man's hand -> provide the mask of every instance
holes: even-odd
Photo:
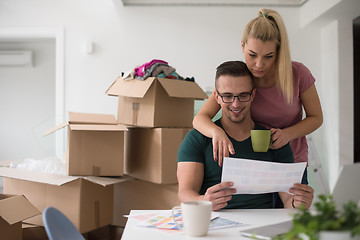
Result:
[[[299,205],[305,205],[306,208],[309,208],[311,206],[314,196],[314,190],[313,188],[309,186],[304,184],[303,184],[298,183],[294,184],[292,188],[289,189],[289,192],[295,195],[292,196],[293,200],[293,204],[292,202],[293,207],[298,208],[301,206]]]
[[[236,189],[232,188],[233,184],[232,182],[224,182],[215,185],[207,189],[207,190],[204,196],[204,200],[212,201],[213,205],[213,211],[216,211],[221,209],[225,207],[232,198],[232,196],[231,195],[236,193]]]

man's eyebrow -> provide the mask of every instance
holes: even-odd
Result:
[[[230,95],[237,96],[241,94],[251,93],[250,92],[252,91],[247,92],[246,90],[245,92],[241,92],[237,94],[236,94],[229,92],[219,93],[222,95]]]

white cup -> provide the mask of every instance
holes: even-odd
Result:
[[[180,228],[184,228],[186,233],[190,236],[198,237],[207,235],[210,223],[212,210],[212,202],[208,201],[190,201],[188,202],[181,202],[181,206],[177,206],[172,209],[172,216],[176,225]],[[183,226],[180,225],[175,217],[175,211],[181,209],[182,214]]]

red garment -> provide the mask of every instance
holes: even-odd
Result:
[[[145,71],[154,64],[156,63],[169,64],[166,61],[154,59],[152,60],[151,61],[140,66],[135,68],[134,70],[135,76],[141,76],[141,77],[145,75]]]
[[[274,128],[285,128],[294,125],[302,120],[302,104],[299,96],[312,85],[314,84],[315,80],[308,68],[301,63],[297,62],[292,62],[294,92],[293,105],[291,106],[286,103],[286,99],[282,95],[279,89],[275,86],[268,88],[256,88],[256,94],[251,106],[251,116],[255,122],[269,129]],[[305,135],[304,137],[291,140],[290,144],[294,154],[294,162],[308,162],[308,147]]]

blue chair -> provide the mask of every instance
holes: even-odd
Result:
[[[85,240],[85,239],[82,235],[68,218],[61,212],[55,208],[51,207],[47,207],[44,211],[42,216],[45,228],[47,235],[49,238],[49,240]]]

